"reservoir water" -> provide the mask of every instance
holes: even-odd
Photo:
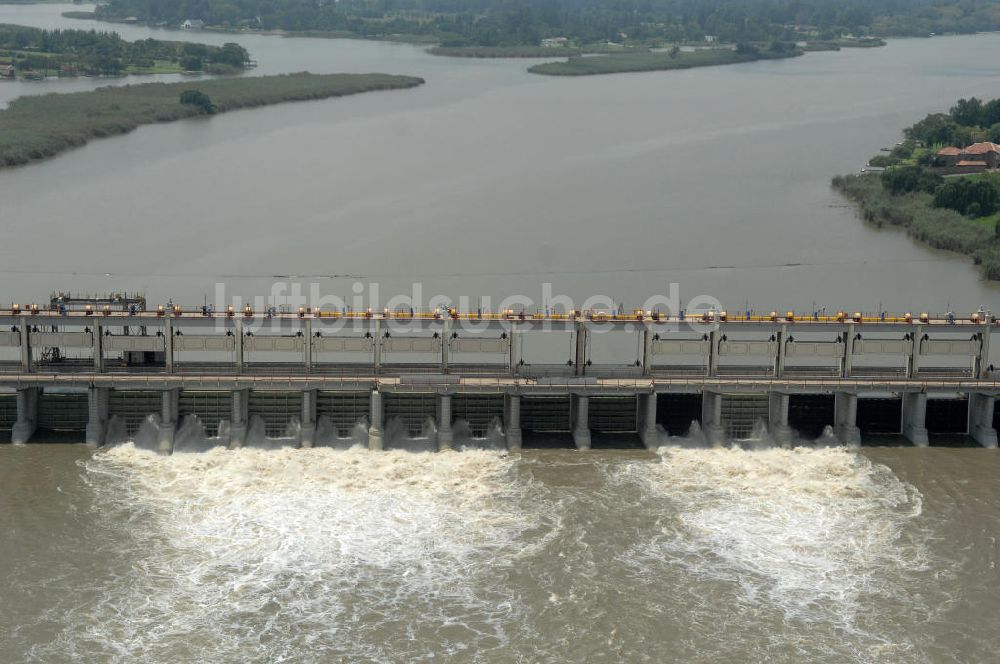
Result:
[[[0,446],[0,662],[778,662],[967,663],[992,661],[1000,645],[999,461],[996,450],[909,447],[760,449],[679,447],[653,452],[541,450],[428,454],[325,449],[212,451],[160,457],[126,444],[94,454],[77,445]],[[360,41],[238,36],[261,66],[254,73],[372,71],[423,76],[428,83],[419,89],[289,105],[140,129],[29,167],[0,172],[0,273],[6,298],[43,301],[51,290],[145,290],[153,301],[201,302],[221,282],[230,295],[267,295],[276,279],[319,283],[323,293],[350,295],[355,281],[379,284],[383,298],[422,282],[424,295],[541,297],[543,283],[578,300],[601,293],[629,306],[678,283],[684,298],[707,293],[732,306],[966,311],[995,302],[996,291],[961,257],[922,248],[899,233],[865,227],[828,187],[832,175],[857,170],[877,148],[899,141],[899,129],[963,96],[993,97],[1000,77],[1000,35],[893,41],[888,47],[692,71],[565,79],[529,76],[526,62],[433,58],[418,47]],[[52,27],[89,26],[58,17],[69,5],[0,6],[0,22]],[[129,82],[80,80],[0,83],[0,98]],[[127,39],[151,36],[221,42],[232,37],[115,26]]]
[[[255,73],[373,71],[423,76],[428,83],[419,89],[281,106],[140,129],[131,135],[101,140],[50,161],[5,172],[0,176],[0,268],[8,297],[42,300],[54,289],[145,290],[153,301],[201,302],[221,281],[230,295],[269,296],[276,275],[319,286],[320,293],[349,297],[355,278],[380,284],[381,302],[421,281],[425,298],[525,295],[542,303],[542,282],[579,302],[597,293],[635,307],[678,282],[683,300],[711,294],[728,307],[866,309],[969,311],[990,301],[997,288],[982,282],[970,261],[915,245],[899,232],[867,228],[830,188],[831,176],[858,170],[878,148],[898,142],[902,127],[967,95],[986,96],[1000,77],[1000,35],[893,41],[887,48],[810,54],[791,60],[674,72],[564,79],[527,74],[528,62],[430,57],[421,47],[363,41],[238,36],[260,65]],[[0,21],[54,27],[95,25],[58,17],[65,6],[0,7]],[[0,85],[2,97],[106,83],[90,79]],[[114,26],[127,38],[158,37],[223,42],[235,36]]]

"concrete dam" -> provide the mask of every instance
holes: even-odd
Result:
[[[996,448],[998,420],[994,407],[1000,384],[990,362],[990,338],[999,328],[993,316],[982,311],[966,315],[769,312],[765,314],[576,311],[564,313],[431,311],[276,311],[187,309],[171,304],[149,310],[137,305],[88,304],[77,307],[18,305],[0,311],[0,426],[15,444],[59,438],[86,441],[91,447],[139,437],[166,454],[194,435],[235,449],[252,441],[301,446],[362,444],[374,450],[396,447],[435,450],[471,445],[519,449],[524,446],[657,446],[672,436],[694,435],[708,444],[751,437],[763,427],[776,445],[821,437],[852,445],[897,435],[920,447],[942,436]]]

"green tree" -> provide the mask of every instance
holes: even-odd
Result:
[[[226,43],[217,51],[210,56],[211,62],[225,64],[235,68],[241,68],[246,66],[250,59],[249,54],[243,47],[235,43]]]
[[[914,165],[891,167],[882,174],[881,181],[884,189],[895,195],[919,191],[934,193],[944,180],[938,175],[927,171],[922,167]]]
[[[180,94],[180,103],[186,105],[191,105],[199,107],[207,114],[211,114],[215,112],[216,108],[207,95],[200,91],[196,90],[186,90]]]
[[[928,146],[943,144],[948,145],[958,145],[956,140],[960,128],[951,116],[943,113],[929,114],[924,119],[904,130],[904,135],[909,139],[919,141]]]
[[[967,99],[961,99],[950,109],[949,114],[956,123],[963,126],[972,127],[976,127],[981,126],[983,115],[983,104],[980,99],[974,97]]]
[[[991,215],[996,212],[1000,198],[1000,193],[994,183],[988,180],[971,180],[964,178],[950,180],[937,190],[933,200],[934,207],[946,208],[954,210],[962,214],[975,217]]]

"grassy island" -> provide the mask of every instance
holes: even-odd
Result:
[[[857,205],[860,216],[869,223],[902,227],[914,238],[936,248],[963,253],[981,266],[984,278],[1000,281],[1000,144],[1000,99],[986,102],[974,98],[961,100],[947,113],[932,114],[904,131],[905,141],[871,159],[868,166],[875,171],[833,178],[833,187]]]
[[[99,137],[128,133],[141,125],[172,121],[204,114],[295,101],[323,99],[371,91],[410,88],[424,83],[420,78],[379,74],[342,74],[320,75],[298,73],[278,76],[231,78],[168,84],[154,83],[101,88],[88,92],[19,97],[0,113],[0,167],[15,166],[50,157]],[[185,96],[205,103],[182,103],[180,99]]]
[[[788,58],[802,55],[803,51],[793,45],[775,43],[765,49],[746,44],[740,44],[735,49],[723,48],[712,48],[686,52],[676,49],[666,52],[646,52],[569,58],[565,61],[540,64],[529,68],[531,73],[559,76],[578,76],[682,69],[743,63],[766,59]]]
[[[518,46],[448,46],[440,45],[428,49],[429,53],[440,56],[474,58],[537,58],[570,57],[586,54],[607,54],[629,52],[648,52],[646,48],[601,45],[583,46],[559,46],[555,47],[522,45]]]

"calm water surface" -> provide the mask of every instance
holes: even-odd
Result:
[[[9,297],[44,299],[53,288],[146,290],[152,300],[200,301],[221,281],[230,295],[270,295],[276,275],[318,285],[323,294],[350,296],[355,276],[380,285],[381,302],[421,281],[425,299],[436,292],[456,298],[524,294],[541,303],[543,281],[578,301],[597,293],[635,306],[677,281],[683,299],[710,293],[732,310],[748,301],[759,308],[812,307],[967,311],[993,300],[997,289],[983,283],[969,261],[915,245],[899,233],[866,228],[828,187],[833,174],[856,171],[879,147],[897,142],[902,127],[965,96],[985,93],[1000,80],[1000,33],[973,37],[894,41],[887,48],[810,54],[793,60],[687,71],[566,79],[528,75],[525,62],[436,58],[413,46],[359,41],[240,36],[265,74],[286,71],[377,71],[424,76],[429,83],[419,89],[281,106],[142,129],[128,136],[102,140],[57,159],[0,175],[0,268]],[[0,21],[47,26],[81,25],[58,16],[61,6],[0,7]],[[119,26],[129,39],[147,36],[223,41],[233,36]],[[104,83],[87,81],[12,84],[9,95]]]
[[[542,450],[509,457],[494,452],[428,453],[247,449],[159,457],[127,445],[92,454],[79,445],[38,445],[0,450],[0,662],[317,662],[987,662],[997,653],[1000,458],[993,449],[669,449],[658,453]],[[155,127],[97,142],[48,162],[0,173],[0,271],[7,297],[43,300],[52,289],[143,289],[153,298],[200,302],[221,281],[231,295],[267,295],[277,274],[320,284],[323,293],[350,294],[354,276],[379,283],[384,297],[422,281],[425,294],[541,297],[542,282],[579,300],[596,292],[634,304],[678,281],[684,297],[712,294],[729,306],[930,309],[968,310],[996,299],[967,261],[917,246],[898,233],[866,228],[828,188],[831,175],[856,170],[876,148],[898,141],[900,128],[966,95],[988,96],[1000,77],[1000,35],[894,42],[884,49],[847,51],[735,67],[567,80],[528,76],[525,62],[435,59],[416,47],[355,41],[240,37],[264,72],[380,71],[424,76],[421,89],[283,106]],[[79,28],[58,15],[62,6],[0,7],[0,22]],[[0,84],[0,103],[22,94],[89,88],[109,81],[82,80]],[[128,38],[151,36],[219,42],[232,37],[115,26]]]

